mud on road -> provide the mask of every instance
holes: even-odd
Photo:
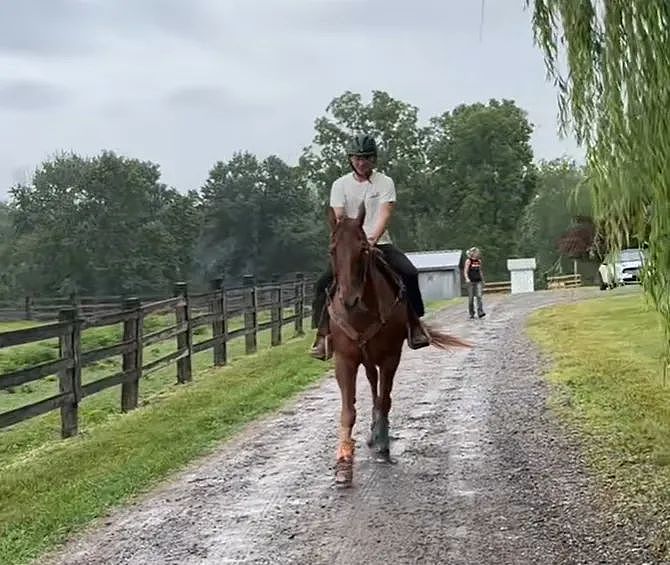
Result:
[[[437,320],[451,332],[474,342],[475,349],[445,353],[437,350],[406,351],[396,379],[391,416],[392,452],[396,465],[375,463],[364,442],[370,419],[369,390],[363,372],[359,375],[357,442],[354,488],[344,491],[333,488],[333,469],[339,411],[339,390],[331,376],[280,412],[249,427],[244,433],[139,502],[110,515],[83,536],[65,546],[48,562],[71,565],[154,564],[414,564],[622,564],[657,563],[647,550],[644,534],[598,505],[598,497],[575,442],[569,439],[545,403],[548,391],[542,379],[543,362],[524,334],[524,320],[531,310],[550,303],[595,295],[589,289],[487,299],[487,318],[470,322],[462,306],[440,314]]]

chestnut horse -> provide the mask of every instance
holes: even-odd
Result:
[[[391,395],[394,377],[400,361],[403,343],[407,335],[408,315],[403,283],[384,261],[380,251],[370,246],[363,230],[365,210],[362,205],[358,217],[336,220],[333,210],[329,208],[329,222],[331,231],[330,252],[334,276],[335,294],[328,293],[328,309],[330,317],[330,339],[334,357],[336,378],[341,392],[341,420],[336,468],[336,485],[345,487],[351,485],[353,477],[354,445],[352,432],[356,419],[355,399],[358,365],[364,366],[371,389],[373,409],[371,432],[367,442],[381,461],[390,461],[389,414],[391,407]],[[471,347],[467,343],[451,335],[426,327],[433,345],[443,350],[450,346]]]

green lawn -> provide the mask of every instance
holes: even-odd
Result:
[[[467,308],[467,298],[459,296],[454,298],[442,300],[426,302],[425,307],[427,317],[429,317],[435,313],[439,311],[444,309],[449,308],[462,304]]]
[[[626,512],[640,510],[642,516],[664,526],[663,531],[652,541],[660,554],[670,558],[670,525],[666,519],[670,514],[670,388],[663,383],[663,366],[661,361],[663,334],[658,316],[638,294],[632,296],[612,296],[571,305],[548,308],[534,313],[529,322],[529,333],[553,359],[555,364],[548,377],[555,386],[552,407],[581,433],[591,463],[611,503]]]

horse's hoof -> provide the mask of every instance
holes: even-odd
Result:
[[[344,489],[352,487],[352,477],[344,475],[337,473],[335,480],[335,486],[339,489]]]
[[[377,462],[382,463],[393,463],[393,462],[390,455],[390,450],[388,449],[380,449],[376,451],[375,458]]]
[[[346,488],[352,485],[353,477],[353,461],[350,459],[341,459],[337,461],[335,477],[335,483],[338,488]]]

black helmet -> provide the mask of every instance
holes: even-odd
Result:
[[[377,147],[375,139],[371,136],[367,134],[357,134],[351,140],[347,152],[348,156],[350,157],[355,155],[363,157],[370,156],[377,157]]]

